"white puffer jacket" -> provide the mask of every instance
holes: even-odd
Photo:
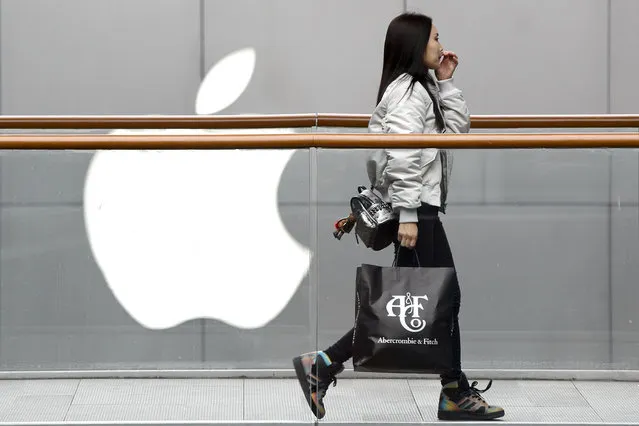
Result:
[[[445,122],[446,132],[461,133],[468,133],[470,128],[470,114],[460,89],[456,88],[452,79],[438,81],[436,86],[428,85],[431,91],[439,101],[439,107],[434,105],[426,89],[417,81],[410,92],[409,88],[412,78],[409,74],[402,74],[388,86],[380,102],[373,113],[368,128],[369,132],[380,133],[436,133],[437,129],[434,108],[440,107]],[[398,214],[400,222],[417,222],[417,209],[423,202],[437,207],[441,207],[441,191],[442,167],[439,152],[437,148],[417,149],[388,149],[374,150],[367,162],[367,171],[371,183],[393,207]]]

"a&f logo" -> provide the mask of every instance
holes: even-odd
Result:
[[[404,296],[392,296],[392,298],[386,305],[387,312],[389,317],[399,317],[401,325],[408,331],[417,333],[423,330],[426,326],[426,321],[420,318],[419,313],[424,307],[420,302],[420,300],[428,301],[428,297],[426,295],[422,296],[412,296],[409,292]],[[407,322],[407,316],[411,316],[410,322]],[[396,310],[399,311],[396,315]]]

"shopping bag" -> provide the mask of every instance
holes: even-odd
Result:
[[[454,297],[459,288],[455,268],[405,267],[387,267],[364,264],[356,269],[356,307],[353,346],[353,363],[355,371],[367,372],[440,374],[453,368],[452,351],[452,342],[454,306]]]

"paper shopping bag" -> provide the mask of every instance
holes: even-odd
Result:
[[[455,268],[397,267],[385,267],[367,264],[357,268],[356,281],[356,308],[353,347],[353,362],[355,371],[398,373],[426,373],[439,374],[452,369],[452,341],[454,306],[454,298],[458,284]]]

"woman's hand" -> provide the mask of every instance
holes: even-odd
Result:
[[[444,51],[442,60],[439,67],[435,72],[438,80],[446,80],[452,78],[453,75],[459,63],[459,59],[457,55],[453,52],[449,51]]]
[[[398,240],[401,246],[409,248],[414,248],[416,243],[418,234],[418,230],[417,223],[400,223],[398,230]]]

